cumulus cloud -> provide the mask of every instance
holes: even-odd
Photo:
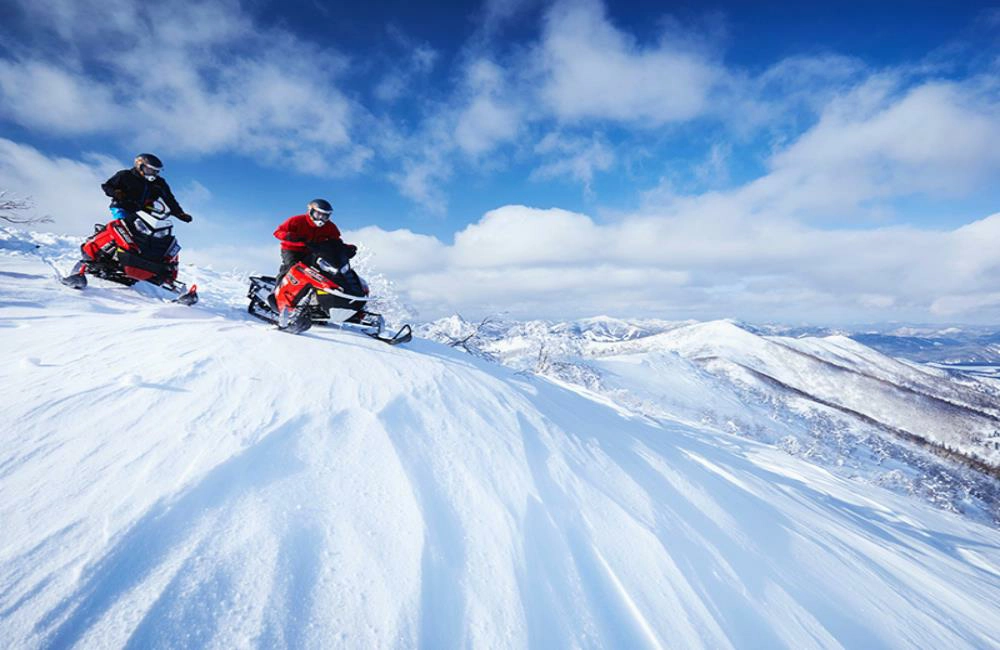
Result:
[[[376,253],[376,265],[391,269],[400,289],[428,315],[461,308],[465,314],[504,311],[520,316],[565,317],[611,312],[626,315],[654,314],[665,317],[736,317],[754,320],[807,320],[838,323],[961,316],[974,321],[983,317],[978,308],[995,305],[995,288],[1000,280],[1000,265],[991,254],[1000,243],[1000,213],[954,230],[937,231],[905,227],[828,230],[777,220],[721,219],[705,228],[696,215],[684,214],[658,218],[636,215],[603,225],[588,216],[562,210],[507,206],[490,212],[457,234],[452,244],[404,231],[386,233],[371,229],[356,232],[357,239]]]
[[[556,4],[546,18],[545,31],[537,53],[541,61],[543,81],[539,96],[560,120],[606,119],[655,125],[690,119],[706,111],[711,91],[720,78],[720,68],[700,53],[670,39],[669,34],[653,45],[641,46],[628,34],[615,28],[608,20],[602,4],[596,0],[568,0]]]
[[[345,241],[356,242],[362,251],[370,251],[374,253],[371,263],[382,273],[397,274],[425,273],[431,270],[439,269],[447,265],[447,247],[437,239],[432,236],[417,234],[407,230],[386,231],[378,227],[372,226],[356,230],[344,232]]]

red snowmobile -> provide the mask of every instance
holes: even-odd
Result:
[[[61,282],[77,290],[87,287],[86,274],[130,286],[143,280],[177,295],[174,301],[190,306],[198,301],[197,286],[193,285],[189,288],[183,283],[177,281],[179,245],[172,232],[172,224],[167,220],[171,216],[162,202],[157,201],[129,216],[112,220],[106,224],[95,224],[95,233],[81,245],[83,258]]]
[[[310,256],[309,263],[300,262],[292,266],[275,290],[275,278],[270,276],[252,276],[250,280],[248,312],[253,316],[274,324],[281,330],[291,333],[305,332],[314,324],[330,325],[362,333],[391,345],[408,342],[413,338],[410,325],[404,325],[391,337],[381,336],[385,323],[382,315],[367,310],[371,298],[368,285],[351,267],[342,242],[331,241],[309,244]]]

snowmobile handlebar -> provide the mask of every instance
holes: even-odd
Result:
[[[174,217],[179,220],[186,223],[190,223],[193,219],[190,214],[183,212],[173,212],[160,200],[155,201],[135,210],[138,213],[145,213],[157,221],[164,221],[170,217]]]
[[[340,241],[336,240],[331,240],[322,242],[307,242],[306,246],[315,259],[319,260],[323,260],[332,267],[342,272],[346,272],[350,267],[350,261],[349,246]]]
[[[149,215],[158,220],[165,220],[172,216],[178,216],[171,213],[170,210],[163,201],[158,199],[155,201],[147,204],[136,211],[144,212]]]

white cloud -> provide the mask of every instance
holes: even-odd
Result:
[[[522,123],[521,107],[516,103],[501,98],[509,95],[503,70],[489,59],[473,58],[462,67],[462,84],[448,103],[434,106],[415,133],[407,137],[397,136],[391,147],[403,170],[389,175],[403,195],[421,204],[433,213],[443,213],[447,206],[447,198],[441,186],[454,172],[457,156],[461,155],[465,161],[474,160],[484,156],[517,135]]]
[[[41,61],[33,60],[14,62],[0,59],[0,102],[4,107],[0,111],[23,125],[42,130],[52,130],[70,134],[90,132],[113,128],[126,117],[116,104],[111,91],[103,86],[91,84],[81,76]]]
[[[512,94],[506,90],[503,70],[490,60],[476,59],[465,67],[465,97],[460,103],[457,114],[454,135],[455,142],[464,153],[474,156],[483,154],[493,149],[500,143],[510,140],[517,134],[521,117],[518,106],[505,98]]]
[[[32,148],[0,137],[0,186],[20,197],[31,197],[36,208],[37,216],[49,215],[54,219],[53,223],[31,226],[37,230],[70,234],[88,234],[94,223],[107,221],[109,200],[100,189],[100,185],[121,167],[117,161],[98,155],[90,155],[83,161],[58,157],[51,158]]]
[[[736,317],[751,320],[803,320],[836,322],[957,318],[971,322],[1000,316],[995,287],[1000,286],[1000,264],[994,256],[1000,245],[1000,213],[951,230],[920,229],[908,226],[829,230],[781,217],[761,215],[734,209],[733,194],[673,205],[669,213],[636,213],[603,224],[586,215],[564,210],[509,205],[491,211],[456,234],[451,244],[406,230],[385,231],[374,226],[346,233],[346,238],[360,246],[372,269],[396,281],[398,289],[428,317],[456,309],[468,315],[505,311],[517,316],[563,317],[599,313],[677,317]],[[92,222],[105,220],[107,200],[97,188],[119,165],[101,156],[81,161],[48,157],[30,147],[0,138],[0,174],[6,188],[19,195],[34,195],[40,212],[57,218],[50,231],[86,235]],[[211,214],[195,215],[202,227],[181,233],[188,262],[259,271],[277,265],[277,243],[218,245],[218,228]]]
[[[556,117],[562,120],[606,119],[655,125],[690,119],[709,110],[709,96],[713,87],[720,79],[720,69],[698,52],[671,40],[668,34],[657,44],[643,47],[609,22],[602,6],[597,0],[568,0],[556,4],[546,17],[545,32],[537,53],[541,61],[543,82],[539,95]]]
[[[596,173],[610,169],[615,161],[614,149],[596,132],[590,138],[570,137],[554,132],[546,135],[535,147],[535,153],[549,159],[534,170],[531,176],[532,180],[539,180],[566,177],[576,180],[584,186],[586,192],[590,193],[592,182]]]
[[[500,103],[490,96],[478,96],[471,101],[460,114],[455,130],[455,139],[460,149],[471,155],[480,155],[492,150],[500,142],[511,139],[517,133],[518,119],[516,111]]]
[[[347,98],[337,86],[337,76],[347,68],[347,59],[303,41],[280,29],[255,26],[238,2],[203,3],[187,0],[164,4],[54,0],[46,3],[22,3],[34,23],[53,30],[64,42],[53,57],[49,45],[20,58],[0,59],[0,115],[32,128],[71,134],[84,133],[109,134],[134,146],[155,147],[170,154],[185,153],[199,154],[238,151],[268,163],[289,165],[304,172],[331,177],[358,172],[372,155],[370,148],[354,141],[360,123],[367,119],[366,112]]]
[[[390,274],[425,273],[433,269],[438,269],[446,265],[447,247],[434,237],[414,233],[408,230],[386,231],[373,225],[365,228],[343,233],[345,241],[356,243],[361,253],[370,251],[374,254],[370,263],[380,272]]]
[[[669,181],[647,193],[644,200],[649,212],[671,214],[736,215],[799,220],[820,217],[850,221],[877,218],[892,209],[892,201],[907,196],[947,197],[962,196],[982,188],[989,189],[1000,172],[1000,148],[992,143],[1000,141],[1000,97],[978,77],[959,82],[931,81],[905,88],[899,76],[881,73],[831,98],[816,123],[791,143],[777,150],[767,161],[767,173],[732,190],[687,196],[678,195]]]
[[[420,204],[433,213],[442,215],[447,207],[447,198],[439,184],[452,173],[452,167],[447,158],[449,146],[440,140],[432,140],[419,148],[416,156],[403,158],[401,172],[390,174],[390,178],[397,186],[403,195]]]
[[[427,316],[454,308],[473,315],[502,310],[520,316],[561,317],[599,313],[677,317],[735,317],[753,320],[809,320],[823,322],[855,322],[901,319],[930,320],[945,315],[960,315],[970,320],[983,319],[977,308],[994,305],[992,297],[1000,280],[1000,266],[991,255],[1000,245],[1000,213],[949,232],[906,227],[826,230],[782,220],[685,214],[656,217],[634,215],[602,226],[586,215],[561,210],[506,206],[490,212],[457,234],[452,245],[404,231],[386,233],[369,228],[353,234],[358,242],[375,252],[375,268],[389,271],[401,289]]]
[[[930,307],[931,313],[938,316],[953,318],[966,316],[971,313],[981,312],[988,310],[994,314],[1000,312],[1000,293],[994,292],[992,293],[965,295],[947,295],[934,300]]]
[[[897,98],[881,79],[875,79],[833,102],[823,113],[818,124],[771,160],[772,173],[748,191],[774,195],[773,206],[786,213],[794,209],[832,211],[850,208],[864,200],[918,193],[939,196],[957,195],[995,176],[1000,170],[1000,111],[1000,102],[994,97],[977,95],[968,83],[930,82],[914,87]]]

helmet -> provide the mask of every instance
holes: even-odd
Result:
[[[149,181],[153,181],[159,174],[163,166],[161,160],[155,155],[148,153],[142,153],[137,155],[134,161],[134,168]]]
[[[329,221],[332,210],[331,204],[326,199],[313,199],[308,205],[308,216],[318,228]]]

